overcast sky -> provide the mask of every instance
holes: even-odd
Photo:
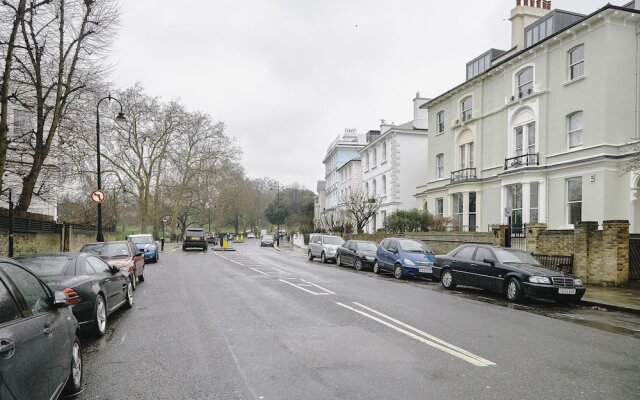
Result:
[[[323,158],[330,143],[347,128],[356,128],[362,133],[379,127],[379,118],[399,124],[412,120],[412,100],[418,90],[423,97],[434,97],[464,81],[466,62],[491,48],[508,49],[511,43],[510,12],[517,0],[393,0],[121,0],[121,28],[113,47],[114,72],[110,79],[117,88],[126,88],[139,80],[150,94],[169,100],[178,98],[191,110],[200,110],[227,124],[227,133],[236,139],[243,151],[242,162],[250,177],[272,177],[287,185],[297,181],[315,192],[317,180],[324,180]],[[587,14],[605,5],[607,0],[553,0],[552,7]],[[619,0],[611,3],[620,5],[629,1]]]

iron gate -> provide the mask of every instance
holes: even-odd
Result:
[[[640,280],[640,234],[631,234],[629,241],[629,280]]]
[[[526,227],[526,224],[519,226],[511,226],[511,243],[510,247],[527,251]]]

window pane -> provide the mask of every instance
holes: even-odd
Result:
[[[533,208],[538,208],[538,193],[539,187],[538,182],[531,182],[530,187],[530,207]]]
[[[489,259],[493,260],[494,258],[490,250],[485,248],[479,247],[476,252],[475,257],[474,255],[474,260],[481,261],[485,259]]]
[[[476,193],[474,192],[470,192],[469,195],[469,213],[475,213],[476,211]]]
[[[574,224],[581,221],[581,207],[582,203],[580,202],[576,202],[578,203],[573,203],[569,204],[569,222],[570,224]]]
[[[546,27],[547,35],[551,35],[553,32],[553,18],[552,20],[551,18],[546,21]]]
[[[532,29],[533,33],[533,43],[537,43],[539,40],[539,27],[537,26]]]
[[[20,318],[21,316],[20,312],[17,305],[8,290],[2,282],[0,282],[0,324]]]
[[[533,31],[529,30],[526,35],[526,46],[528,47],[532,45],[532,32]]]
[[[23,295],[32,314],[33,315],[37,315],[48,311],[50,307],[49,304],[49,296],[35,276],[23,269],[15,265],[6,263],[0,263],[0,267],[10,278]]]
[[[583,123],[583,114],[582,112],[578,112],[571,115],[569,119],[569,129],[570,131],[574,131],[580,129],[582,129]]]
[[[568,198],[569,202],[578,202],[582,200],[582,178],[577,178],[575,179],[570,179],[566,182],[568,182]]]
[[[527,125],[528,137],[528,143],[529,147],[534,146],[535,146],[535,133],[536,135],[535,128],[535,124],[533,123]]]
[[[455,255],[456,258],[465,259],[471,260],[475,251],[476,247],[466,247],[462,249]]]
[[[582,130],[571,132],[569,134],[569,147],[572,148],[582,146]]]

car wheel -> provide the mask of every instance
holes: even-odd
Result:
[[[342,266],[343,265],[340,258],[340,255],[337,255],[336,258],[336,263],[338,266]]]
[[[380,274],[380,270],[378,261],[376,261],[378,260],[374,261],[373,270],[374,274]]]
[[[132,287],[134,291],[137,289],[137,279],[135,275],[135,273],[133,273],[129,275],[130,281],[131,281]]]
[[[107,321],[107,313],[106,304],[104,298],[101,294],[97,294],[94,306],[94,317],[93,330],[97,337],[102,337],[106,333]]]
[[[510,278],[507,284],[506,293],[507,300],[511,302],[517,302],[521,300],[523,296],[523,292],[522,285],[518,279],[514,278]]]
[[[322,252],[321,255],[321,262],[323,263],[327,263],[327,261],[326,256],[324,252]]]
[[[397,264],[396,265],[394,269],[394,277],[397,279],[402,279],[403,275],[403,273],[401,265]]]
[[[186,247],[184,245],[182,248],[182,251],[186,251]]]
[[[66,384],[62,393],[65,396],[69,396],[77,394],[82,390],[83,374],[82,352],[81,345],[79,338],[75,336],[72,347],[71,358],[70,373]]]
[[[450,270],[449,269],[445,269],[442,273],[441,278],[441,283],[444,288],[450,290],[454,289],[456,287],[456,283]]]
[[[354,262],[354,269],[358,271],[361,271],[362,269],[362,263],[360,259],[358,258],[356,258]]]
[[[128,308],[132,308],[133,306],[133,291],[132,286],[130,282],[127,283],[126,302],[126,307]]]
[[[308,260],[311,261],[314,259],[314,255],[313,257],[311,250],[308,250]]]

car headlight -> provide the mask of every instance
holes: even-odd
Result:
[[[375,261],[375,257],[371,256],[365,256],[365,259],[368,261]]]
[[[529,282],[533,283],[544,284],[551,284],[551,281],[548,279],[550,278],[539,276],[533,276],[529,277]]]
[[[403,263],[406,265],[410,266],[414,266],[416,265],[412,260],[408,259],[404,258],[406,259],[403,259]]]
[[[581,279],[577,278],[575,279],[574,280],[574,286],[581,286],[583,285],[583,281]]]

